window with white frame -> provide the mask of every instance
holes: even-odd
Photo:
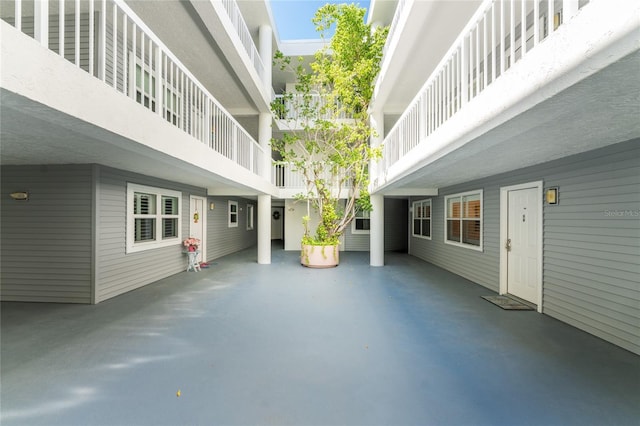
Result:
[[[127,228],[126,241],[127,253],[179,244],[181,240],[181,193],[176,191],[128,183],[127,188]]]
[[[356,210],[354,220],[352,221],[351,230],[352,234],[370,234],[370,212],[361,210],[356,207]]]
[[[254,205],[250,204],[247,204],[247,216],[246,221],[247,219],[246,228],[248,230],[253,230],[254,228]]]
[[[474,249],[478,250],[482,250],[482,208],[483,190],[475,191],[451,195],[445,197],[445,243]]]
[[[229,200],[228,203],[228,227],[238,227],[238,203],[235,201]]]
[[[412,207],[412,215],[413,219],[412,232],[413,236],[427,239],[431,239],[431,206],[432,208],[431,199],[423,200],[413,202]]]

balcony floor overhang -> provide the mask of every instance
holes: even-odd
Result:
[[[572,85],[555,93],[551,87],[537,87],[528,97],[483,122],[479,117],[487,117],[485,96],[499,97],[506,90],[497,83],[482,93],[423,142],[390,167],[384,178],[379,178],[374,191],[383,193],[403,188],[430,187],[440,188],[519,169],[640,137],[640,79],[636,76],[640,65],[640,50],[631,53]]]
[[[0,21],[3,39],[1,56],[2,70],[0,77],[0,137],[2,141],[2,165],[19,164],[99,164],[208,189],[223,187],[237,188],[254,193],[274,194],[277,190],[271,183],[177,127],[142,105],[49,50],[4,22]]]
[[[266,181],[198,142],[190,140],[195,150],[201,150],[203,165],[192,164],[187,157],[180,158],[64,113],[7,90],[0,89],[0,112],[1,116],[0,137],[2,141],[0,165],[97,164],[207,189],[213,194],[218,187],[233,189],[244,193],[271,193],[276,190]],[[233,177],[215,173],[222,168],[213,166],[222,162],[227,163],[225,169],[234,169]],[[148,112],[149,120],[157,121],[156,126],[169,125],[160,118]],[[191,139],[188,135],[180,136],[185,139]],[[206,167],[207,162],[214,167]]]

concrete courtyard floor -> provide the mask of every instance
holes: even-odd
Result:
[[[298,253],[274,250],[272,265],[256,265],[256,251],[252,249],[218,259],[200,273],[184,272],[94,306],[26,303],[1,303],[1,425],[13,425],[637,425],[640,421],[640,357],[549,317],[532,311],[505,311],[480,298],[491,291],[408,255],[387,253],[385,268],[368,267],[368,253],[343,253],[340,267],[327,270],[309,270],[298,265]]]

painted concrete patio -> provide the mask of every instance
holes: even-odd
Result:
[[[294,252],[274,251],[272,266],[255,264],[255,250],[248,250],[219,259],[201,273],[185,272],[95,306],[16,303],[2,303],[1,344],[1,425],[518,425],[638,425],[640,418],[640,357],[544,315],[529,311],[504,311],[480,298],[491,291],[407,255],[387,253],[387,267],[368,267],[368,253],[345,253],[338,269],[310,270],[300,267]]]

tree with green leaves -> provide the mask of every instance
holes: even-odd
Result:
[[[357,211],[372,211],[368,192],[369,178],[369,161],[381,158],[381,147],[370,147],[370,138],[377,134],[370,124],[369,104],[373,94],[375,80],[379,71],[388,28],[384,27],[373,28],[364,21],[366,10],[351,4],[327,4],[318,9],[312,21],[323,40],[334,29],[334,34],[321,50],[316,53],[311,64],[306,66],[300,57],[297,62],[277,51],[275,61],[280,67],[294,72],[296,76],[295,92],[286,92],[282,101],[272,103],[272,110],[277,119],[287,121],[289,130],[280,138],[272,140],[272,148],[281,155],[283,162],[289,163],[294,170],[302,175],[306,185],[306,191],[298,199],[307,200],[319,217],[319,223],[314,234],[308,228],[309,216],[304,217],[305,233],[302,243],[314,245],[335,245],[346,228],[353,220]]]

